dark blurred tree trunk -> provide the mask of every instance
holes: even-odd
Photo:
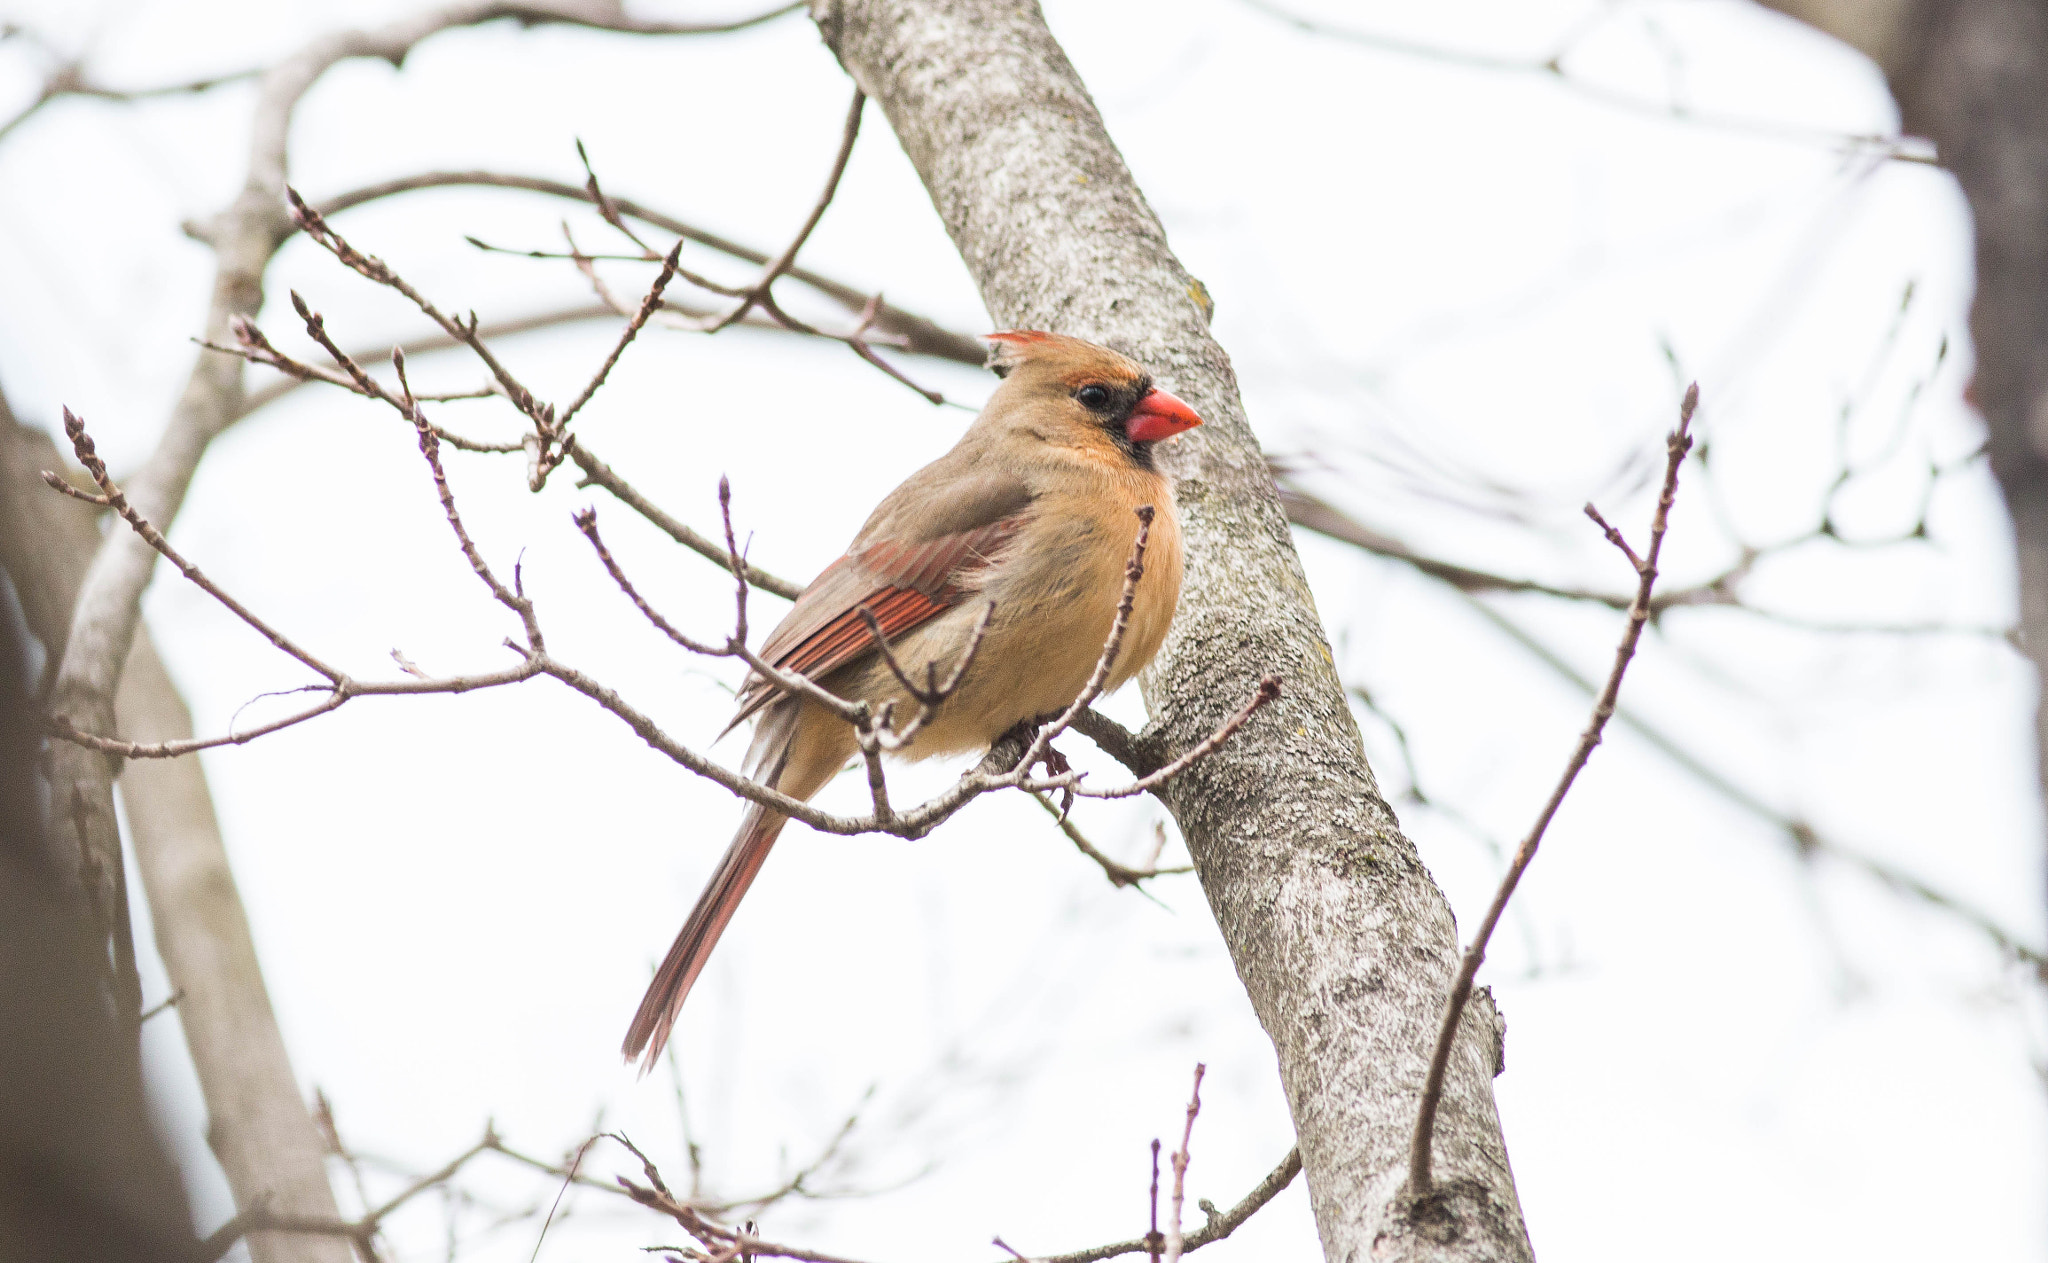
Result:
[[[151,1123],[137,1051],[136,1012],[116,1005],[107,986],[109,964],[92,916],[51,863],[64,823],[45,810],[46,787],[38,771],[40,739],[29,631],[11,574],[0,568],[0,1263],[67,1263],[90,1260],[175,1260],[191,1258],[197,1250],[180,1176]]]
[[[208,1106],[208,1137],[240,1210],[261,1204],[275,1213],[330,1220],[339,1215],[325,1172],[325,1145],[301,1094],[269,999],[199,759],[139,760],[124,769],[120,781],[136,858],[135,877],[150,905],[160,955],[179,999],[177,1015]],[[74,603],[100,538],[91,507],[44,487],[39,472],[68,468],[47,434],[19,425],[0,395],[0,572],[12,577],[15,615],[53,661],[62,653]],[[190,716],[143,629],[136,638],[114,700],[123,733],[134,739],[157,742],[191,736]],[[331,1235],[261,1232],[249,1235],[249,1248],[255,1263],[351,1263],[347,1240]],[[138,1005],[115,980],[109,952],[101,951],[101,991],[124,997],[105,1006],[126,1016],[126,1025],[111,1031],[107,1051],[136,1059]],[[55,880],[81,898],[94,886],[61,877],[84,849],[60,802],[52,805],[57,835],[50,842]],[[21,705],[7,707],[8,720],[24,724],[49,710],[31,682]],[[0,1023],[13,1022],[15,1010],[0,1006]]]
[[[2040,0],[1763,0],[1766,4],[1834,35],[1871,56],[1886,74],[1907,132],[1931,139],[1968,199],[1974,224],[1976,285],[1969,322],[1977,360],[1970,394],[1988,425],[1990,462],[2014,525],[2019,574],[2021,643],[2044,685],[2037,701],[2037,760],[2044,798],[2048,798],[2048,4]]]

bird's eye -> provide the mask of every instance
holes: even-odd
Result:
[[[1108,404],[1111,396],[1107,388],[1098,384],[1088,384],[1077,391],[1075,397],[1084,406],[1092,410],[1100,410]]]

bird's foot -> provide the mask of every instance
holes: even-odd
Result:
[[[1048,780],[1071,774],[1073,770],[1070,760],[1055,746],[1048,741],[1031,766],[1021,769],[1028,772],[1034,767],[1042,767]],[[1055,713],[1021,721],[1004,734],[1003,741],[1016,740],[1025,751],[1034,742],[1042,728],[1058,717]],[[1062,786],[1059,819],[1063,822],[1075,799],[1071,786]]]

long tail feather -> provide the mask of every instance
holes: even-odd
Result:
[[[661,1056],[685,1000],[788,819],[757,805],[749,810],[738,833],[655,974],[626,1035],[621,1051],[628,1062],[639,1058],[643,1075],[652,1069]]]

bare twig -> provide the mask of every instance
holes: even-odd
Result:
[[[585,191],[606,222],[640,248],[643,261],[661,258],[661,252],[653,248],[632,230],[616,205],[602,190],[598,177],[583,143],[579,137],[575,145],[578,157],[586,173]]]
[[[926,662],[927,681],[921,688],[905,671],[888,642],[878,619],[866,605],[858,607],[857,612],[865,622],[873,644],[896,679],[919,705],[918,712],[900,729],[891,730],[885,718],[875,733],[879,745],[892,751],[907,747],[934,715],[941,703],[954,694],[978,655],[984,638],[996,611],[996,603],[990,600],[973,626],[957,660],[944,682],[938,679],[937,661]]]
[[[101,490],[101,501],[115,510],[138,536],[179,569],[180,573],[279,649],[330,681],[339,681],[340,673],[317,658],[251,612],[179,553],[147,519],[130,503],[120,487],[113,482],[81,418],[66,408],[62,412],[65,431],[79,460]],[[72,490],[57,471],[44,471],[44,481],[56,489],[68,492]]]
[[[1068,707],[1050,723],[1039,729],[1018,765],[1019,769],[1028,769],[1042,759],[1051,742],[1101,695],[1114,668],[1135,604],[1137,586],[1144,574],[1144,558],[1155,513],[1154,505],[1140,505],[1135,511],[1139,527],[1125,571],[1125,579],[1102,652],[1082,690]]]
[[[1912,874],[1820,833],[1811,822],[1781,810],[1721,772],[1671,734],[1626,706],[1617,706],[1615,718],[1688,775],[1747,814],[1780,832],[1801,861],[1828,860],[1861,872],[1897,894],[1908,896],[1951,915],[1986,937],[1996,949],[2048,981],[2048,952],[2032,945],[1988,915]],[[1483,601],[1468,595],[1466,599],[1473,611],[1528,652],[1537,661],[1588,696],[1597,695],[1600,686],[1534,636]]]
[[[1211,1214],[1202,1226],[1184,1236],[1183,1255],[1227,1237],[1291,1183],[1301,1170],[1299,1149],[1291,1149],[1281,1163],[1238,1203],[1220,1214]],[[1148,1236],[1056,1255],[1035,1257],[1033,1263],[1092,1263],[1124,1255],[1149,1252],[1157,1246],[1157,1236]]]
[[[1676,492],[1679,470],[1693,442],[1688,428],[1698,401],[1697,385],[1689,388],[1681,405],[1679,423],[1668,438],[1665,476],[1651,524],[1648,547],[1640,557],[1589,503],[1586,512],[1628,559],[1638,575],[1638,586],[1607,682],[1597,698],[1592,715],[1561,776],[1528,835],[1519,846],[1478,929],[1462,957],[1450,990],[1420,1097],[1410,1151],[1408,1192],[1418,1200],[1432,1194],[1431,1153],[1435,1122],[1452,1049],[1486,946],[1521,878],[1532,861],[1546,829],[1599,741],[1614,710],[1623,678],[1649,616],[1659,557]]]
[[[560,415],[557,424],[565,427],[603,384],[615,364],[649,318],[661,305],[663,291],[676,273],[682,242],[678,241],[663,259],[661,268],[637,311],[633,314],[615,346],[580,393]]]
[[[1196,762],[1212,754],[1233,736],[1263,707],[1279,697],[1282,691],[1282,683],[1278,675],[1268,675],[1262,678],[1252,697],[1222,725],[1179,757],[1127,785],[1101,789],[1077,785],[1073,791],[1081,796],[1108,799],[1128,797],[1155,790]]]
[[[610,306],[602,304],[581,304],[485,324],[478,330],[478,336],[492,340],[577,322],[610,317],[618,313]],[[289,379],[249,391],[241,402],[235,419],[245,417],[295,391],[310,380],[332,381],[329,377],[303,378],[294,375]],[[462,340],[441,333],[412,339],[404,343],[402,348],[409,357],[465,346]],[[348,355],[359,362],[368,361],[386,352],[388,347],[381,345],[349,349]],[[210,349],[246,354],[241,350],[210,342],[201,341]]]
[[[1185,1249],[1182,1225],[1186,1175],[1191,1159],[1191,1137],[1200,1106],[1200,1089],[1206,1066],[1199,1062],[1195,1068],[1193,1089],[1187,1111],[1182,1144],[1171,1156],[1173,1180],[1168,1223],[1164,1236],[1162,1263],[1177,1263]]]
[[[772,304],[771,290],[775,282],[789,269],[830,206],[850,158],[859,130],[866,100],[865,92],[856,87],[843,127],[841,140],[823,190],[809,214],[788,246],[766,266],[757,281],[745,291],[739,305],[707,330],[715,333],[743,317],[755,306]]]
[[[759,266],[771,264],[771,255],[708,231],[632,199],[605,192],[601,204],[586,188],[547,178],[474,170],[430,172],[367,186],[320,202],[319,211],[328,216],[381,198],[424,189],[471,186],[512,188],[570,200],[592,203],[656,227],[730,257]],[[877,302],[873,326],[893,338],[909,353],[934,356],[978,368],[987,356],[982,342],[892,305]],[[782,274],[830,298],[849,312],[861,312],[875,298],[871,293],[792,263],[785,267]]]
[[[709,1258],[717,1263],[752,1257],[788,1258],[816,1263],[856,1263],[850,1259],[797,1246],[766,1241],[749,1230],[734,1230],[710,1221],[690,1205],[673,1197],[654,1163],[625,1136],[613,1132],[612,1138],[630,1151],[641,1163],[647,1183],[643,1185],[621,1176],[617,1182],[633,1200],[674,1220],[711,1252]]]
[[[661,614],[649,604],[625,574],[603,541],[596,522],[596,509],[587,507],[576,512],[573,517],[574,524],[589,541],[608,574],[651,624],[685,650],[707,656],[720,656],[727,652],[724,648],[697,641],[680,632]]]
[[[587,1139],[577,1147],[561,1185],[537,1236],[529,1263],[534,1263],[563,1199],[574,1184],[584,1158],[598,1138],[594,1136]]]
[[[65,409],[66,430],[83,465],[102,488],[105,498],[135,533],[169,561],[186,577],[277,647],[324,678],[324,697],[311,707],[270,722],[219,737],[150,743],[131,742],[81,730],[72,717],[58,711],[49,718],[53,734],[78,745],[128,758],[175,757],[231,744],[241,744],[330,712],[357,696],[458,693],[522,681],[540,673],[541,665],[530,656],[520,664],[501,671],[468,676],[371,682],[356,680],[311,653],[253,613],[178,552],[149,521],[136,510],[108,474],[81,419]],[[525,618],[531,619],[531,603],[502,589],[469,542],[440,470],[437,455],[428,456],[449,518],[479,574],[494,591]],[[434,441],[429,427],[421,429],[423,449]]]
[[[1152,877],[1189,873],[1195,871],[1192,865],[1175,866],[1162,868],[1151,865],[1136,867],[1124,865],[1100,850],[1079,830],[1070,817],[1041,793],[1033,793],[1032,797],[1055,821],[1056,827],[1088,858],[1101,867],[1111,884],[1119,888],[1135,886]]]
[[[506,368],[479,334],[480,324],[473,316],[468,322],[449,316],[379,258],[362,252],[331,228],[320,213],[308,205],[294,188],[284,190],[291,207],[292,220],[306,235],[334,255],[339,261],[373,282],[394,290],[409,300],[450,337],[466,345],[489,370],[509,400],[543,432],[553,429],[553,407],[545,405]],[[322,342],[339,359],[344,357],[338,347]]]
[[[1145,1239],[1151,1263],[1158,1263],[1164,1247],[1164,1239],[1159,1227],[1158,1207],[1160,1182],[1159,1161],[1161,1142],[1156,1137],[1150,1142],[1151,1174],[1149,1193],[1149,1229]]]
[[[404,360],[402,353],[394,355],[394,365],[405,393],[401,410],[416,427],[420,450],[428,465],[445,516],[464,556],[479,579],[500,603],[520,617],[528,638],[528,644],[520,651],[528,656],[545,652],[545,645],[532,601],[521,590],[518,570],[515,563],[513,587],[508,589],[485,561],[464,525],[440,460],[440,441],[433,427],[425,419],[405,380]]]
[[[85,97],[120,103],[128,103],[168,96],[204,93],[216,87],[256,78],[261,71],[249,69],[170,84],[137,89],[112,88],[92,80],[77,61],[66,61],[53,70],[30,103],[0,125],[0,142],[50,103],[64,97]]]
[[[1661,103],[1576,76],[1564,64],[1570,45],[1541,60],[1511,59],[1422,43],[1314,21],[1265,0],[1242,0],[1247,6],[1298,30],[1381,51],[1481,71],[1538,76],[1591,101],[1639,115],[1774,140],[1821,145],[1849,154],[1870,153],[1887,160],[1938,165],[1938,159],[1912,136],[1845,133],[1767,120],[1696,111],[1679,105]]]
[[[601,486],[674,540],[723,568],[730,569],[734,563],[731,555],[716,542],[697,532],[655,505],[589,450],[577,436],[571,435],[567,447],[569,457],[585,475],[581,485]],[[804,586],[769,573],[742,558],[748,583],[755,588],[791,600],[799,596]]]
[[[179,988],[172,991],[165,999],[145,1010],[139,1015],[138,1023],[145,1023],[152,1018],[177,1006],[185,997],[185,992],[183,988]]]

